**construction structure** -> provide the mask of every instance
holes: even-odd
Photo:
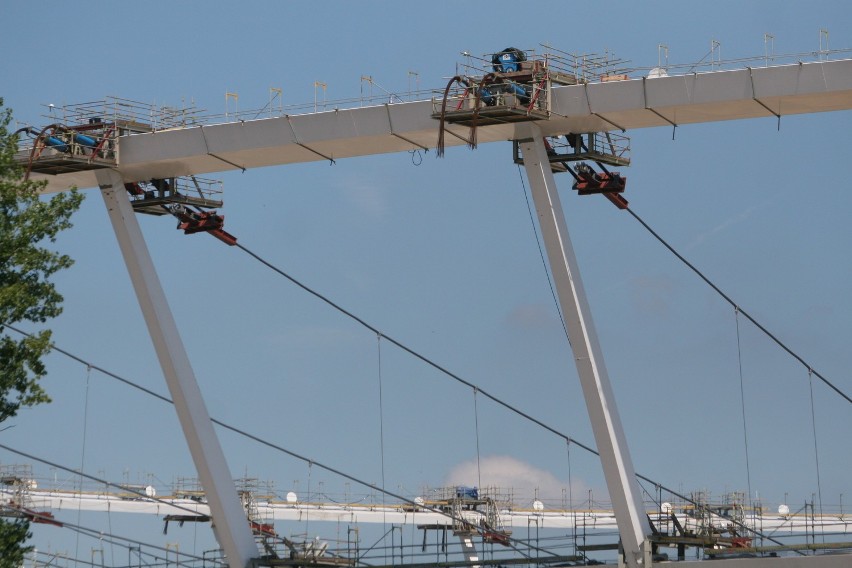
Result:
[[[525,166],[559,303],[566,325],[619,531],[621,561],[632,568],[652,565],[659,544],[717,546],[721,536],[741,545],[742,534],[695,534],[674,527],[676,540],[663,540],[645,511],[554,180],[554,172],[569,172],[579,194],[602,193],[621,207],[627,178],[609,168],[629,165],[628,142],[617,134],[636,128],[681,126],[695,123],[852,109],[852,59],[670,76],[662,74],[633,78],[615,68],[590,76],[560,64],[564,58],[548,53],[538,57],[511,47],[491,55],[492,70],[482,75],[459,74],[431,100],[208,125],[183,117],[178,122],[152,121],[143,126],[119,113],[106,115],[109,104],[97,109],[98,117],[24,130],[33,142],[20,150],[20,161],[32,178],[47,181],[46,191],[61,191],[72,186],[100,188],[199,475],[216,535],[232,568],[244,568],[260,557],[256,530],[264,524],[251,519],[256,504],[237,493],[167,302],[134,214],[164,211],[177,217],[184,232],[208,232],[232,245],[236,240],[224,232],[222,218],[211,208],[221,203],[203,191],[195,176],[215,172],[422,149],[512,140],[514,159]],[[498,523],[493,501],[457,494],[444,505],[454,531],[461,537],[468,566],[481,562],[468,537],[474,533],[498,543],[510,537]],[[807,558],[810,567],[844,566],[850,560],[847,556]],[[803,558],[784,558],[784,566],[805,566]],[[468,511],[478,512],[479,527],[465,517]],[[722,566],[738,564],[740,560],[724,559]]]

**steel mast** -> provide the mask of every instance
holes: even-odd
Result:
[[[173,401],[211,511],[212,527],[216,538],[225,553],[230,568],[248,568],[259,555],[257,547],[220,444],[215,432],[194,373],[142,234],[136,215],[130,203],[121,174],[113,169],[99,169],[96,174],[103,198]]]
[[[531,123],[530,128],[532,138],[519,141],[523,152],[525,166],[557,295],[569,338],[620,534],[625,562],[633,568],[651,563],[650,547],[646,539],[651,533],[651,527],[644,510],[641,495],[611,386],[581,279],[543,137],[539,127]]]

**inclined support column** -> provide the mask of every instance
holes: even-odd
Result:
[[[646,515],[626,440],[580,275],[541,131],[536,125],[530,125],[532,138],[520,142],[526,172],[529,180],[544,243],[560,306],[565,322],[582,388],[621,538],[626,563],[633,568],[645,563],[643,552],[646,538],[651,534],[650,524]]]
[[[115,233],[179,418],[184,434],[210,509],[214,534],[225,554],[230,568],[246,568],[260,555],[230,472],[166,298],[120,175],[116,170],[97,170],[97,180]]]

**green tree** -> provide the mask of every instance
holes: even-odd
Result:
[[[6,326],[24,322],[42,324],[61,313],[62,297],[49,279],[55,272],[71,266],[73,260],[44,246],[54,242],[59,231],[71,227],[70,217],[81,205],[82,195],[75,191],[56,194],[49,198],[40,197],[39,192],[46,184],[26,180],[23,169],[14,161],[19,137],[9,131],[12,118],[11,110],[2,108],[4,99],[0,98],[0,423],[15,416],[20,408],[51,401],[38,382],[47,372],[42,359],[50,349],[51,330],[44,329],[28,337],[16,338],[7,334]],[[33,548],[23,545],[31,535],[28,520],[19,520],[12,522],[0,520],[0,568],[16,568],[22,565],[25,554]]]
[[[72,259],[47,248],[45,244],[54,242],[60,231],[71,227],[70,216],[79,208],[83,195],[75,191],[56,194],[47,199],[38,196],[45,183],[25,180],[23,168],[15,162],[18,138],[8,130],[12,120],[11,110],[2,108],[4,99],[0,98],[0,422],[15,416],[21,406],[30,406],[51,400],[37,382],[47,373],[42,359],[49,350],[51,333],[45,329],[29,337],[15,338],[8,335],[4,326],[22,322],[43,323],[61,313],[62,297],[49,279],[54,273],[72,265]]]
[[[29,523],[23,519],[14,522],[0,521],[0,568],[19,568],[23,563],[26,554],[30,552],[34,547],[30,546],[25,547],[21,544],[33,535],[29,531]]]

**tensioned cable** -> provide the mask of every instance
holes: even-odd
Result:
[[[770,332],[749,314],[741,308],[726,294],[699,270],[679,253],[635,213],[631,208],[627,207],[626,210],[653,236],[724,299],[733,307],[738,309],[746,318],[785,351],[804,366],[825,384],[848,402],[852,404],[852,397],[846,394],[830,381],[824,377],[802,358]]]
[[[85,471],[85,460],[86,446],[88,415],[89,391],[91,372],[91,368],[87,366],[86,380],[85,385],[84,413],[83,420],[83,429],[81,449],[80,471]],[[80,533],[78,532],[76,536],[75,549],[75,556],[79,556],[79,539]],[[81,514],[82,501],[78,502],[77,517],[77,523],[79,524],[81,520]],[[82,492],[82,478],[80,478],[80,489]]]
[[[814,446],[815,459],[818,495],[819,501],[820,515],[823,515],[820,473],[819,460],[819,454],[817,441],[817,437],[814,402],[813,391],[812,373],[810,369],[808,374],[810,395],[810,406],[812,422]]]
[[[59,353],[82,364],[122,383],[169,404],[174,404],[171,399],[154,391],[126,379],[118,375],[85,360],[51,343],[50,349]],[[7,328],[26,337],[32,337],[32,335],[9,324],[3,324],[3,327]]]
[[[386,513],[385,509],[386,501],[386,495],[384,491],[386,486],[385,473],[384,431],[383,396],[382,368],[381,345],[381,334],[377,334],[377,366],[378,388],[379,418],[380,424],[380,452],[381,474],[382,499],[383,513],[383,528],[386,528]],[[385,549],[385,562],[387,565],[387,552]]]
[[[479,425],[478,416],[477,393],[477,389],[474,387],[473,392],[474,413],[475,421],[476,453],[477,461],[477,469],[478,487],[482,487],[480,453],[480,446]]]
[[[748,499],[749,506],[754,510],[752,502],[750,467],[749,451],[745,403],[744,386],[744,381],[742,363],[741,341],[738,315],[740,310],[735,307],[735,318],[738,362],[741,402],[745,454],[745,460],[747,479],[747,486],[749,494]]]
[[[576,511],[573,505],[573,498],[572,475],[570,449],[571,443],[570,440],[566,442],[566,450],[568,470],[568,507],[572,512],[573,535],[574,551],[576,554],[577,538],[577,532]]]
[[[311,499],[311,491],[312,471],[314,463],[312,460],[308,460],[308,480],[307,487],[308,499]],[[305,530],[306,534],[309,533],[310,511],[306,509],[305,516]],[[214,423],[216,421],[210,420]]]
[[[547,279],[556,310],[560,320],[566,338],[571,344],[567,329],[554,287],[550,271],[548,267],[541,241],[536,225],[535,218],[521,168],[518,164],[518,171],[530,219],[531,224],[542,263]]]

